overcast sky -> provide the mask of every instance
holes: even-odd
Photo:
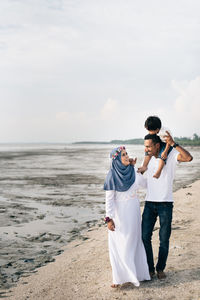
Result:
[[[0,0],[0,142],[67,142],[87,140],[94,141],[108,141],[112,139],[128,139],[142,137],[146,134],[143,121],[150,115],[158,115],[162,121],[172,132],[174,136],[191,136],[195,133],[200,134],[200,0],[79,0]]]

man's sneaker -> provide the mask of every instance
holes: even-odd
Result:
[[[158,279],[160,279],[161,280],[166,278],[166,274],[162,271],[157,271],[157,275]]]

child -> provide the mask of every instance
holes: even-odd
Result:
[[[164,138],[167,133],[163,128],[161,130],[161,120],[156,116],[149,116],[145,122],[145,127],[149,132],[149,134],[157,134],[160,136],[161,140],[162,141],[158,158],[160,158],[158,168],[156,172],[153,176],[153,177],[158,179],[160,176],[163,168],[166,162],[166,161],[168,154],[172,149],[172,148],[168,143],[164,143]],[[144,161],[142,167],[138,168],[138,172],[143,173],[147,170],[147,167],[149,162],[151,158],[148,154],[148,153],[145,152],[145,156]]]

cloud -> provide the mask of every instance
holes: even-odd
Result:
[[[200,117],[199,113],[200,109],[200,76],[199,76],[192,80],[187,80],[182,81],[174,80],[172,82],[172,87],[176,92],[178,94],[175,99],[174,104],[171,111],[170,110],[167,114],[171,123],[176,131],[176,135],[181,136],[191,136],[195,132],[199,134],[199,127]]]
[[[61,123],[85,123],[87,120],[87,116],[85,112],[79,112],[79,111],[71,113],[69,112],[64,111],[66,112],[60,112],[56,113],[56,121],[57,121]]]
[[[109,98],[105,103],[103,106],[103,108],[101,110],[100,115],[102,119],[102,120],[106,121],[110,120],[110,121],[114,120],[118,118],[120,109],[119,110],[119,105],[117,101],[111,98]]]
[[[191,122],[193,120],[199,119],[197,120],[200,121],[199,113],[200,109],[200,76],[192,80],[188,81],[180,82],[173,80],[172,84],[174,88],[179,94],[175,102],[175,109],[177,113],[180,113],[191,118]]]
[[[156,109],[143,111],[144,115],[144,119],[150,115],[155,115],[159,116],[161,120],[163,125],[169,128],[174,136],[186,136],[190,137],[196,132],[198,135],[200,132],[199,128],[200,118],[200,113],[199,115],[200,107],[200,76],[198,76],[194,79],[190,80],[172,80],[171,83],[172,94],[170,95],[169,104],[167,104],[163,101],[160,102]]]
[[[30,140],[34,135],[34,140],[66,140],[70,141],[74,139],[107,140],[115,138],[143,137],[143,126],[145,118],[152,113],[160,116],[167,127],[172,127],[180,133],[187,131],[187,134],[192,134],[197,125],[199,106],[197,101],[199,93],[198,87],[199,79],[192,80],[199,72],[199,16],[200,2],[196,0],[190,2],[183,0],[184,5],[171,0],[161,4],[159,0],[152,1],[112,0],[107,1],[89,0],[37,0],[33,1],[17,0],[6,0],[0,2],[0,53],[1,57],[0,66],[0,87],[2,96],[0,102],[7,102],[1,108],[1,125],[8,129],[0,134],[2,140]],[[178,79],[170,86],[173,77]],[[185,129],[186,119],[189,123]],[[184,82],[185,77],[189,80]]]

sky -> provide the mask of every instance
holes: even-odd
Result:
[[[150,114],[159,116],[164,126],[170,129],[174,136],[185,136],[192,137],[194,133],[200,134],[200,0],[194,0],[31,0],[5,0],[0,2],[0,143],[13,142],[62,142],[91,141],[109,141],[113,139],[123,139],[142,138],[147,133],[144,127],[145,120]]]

